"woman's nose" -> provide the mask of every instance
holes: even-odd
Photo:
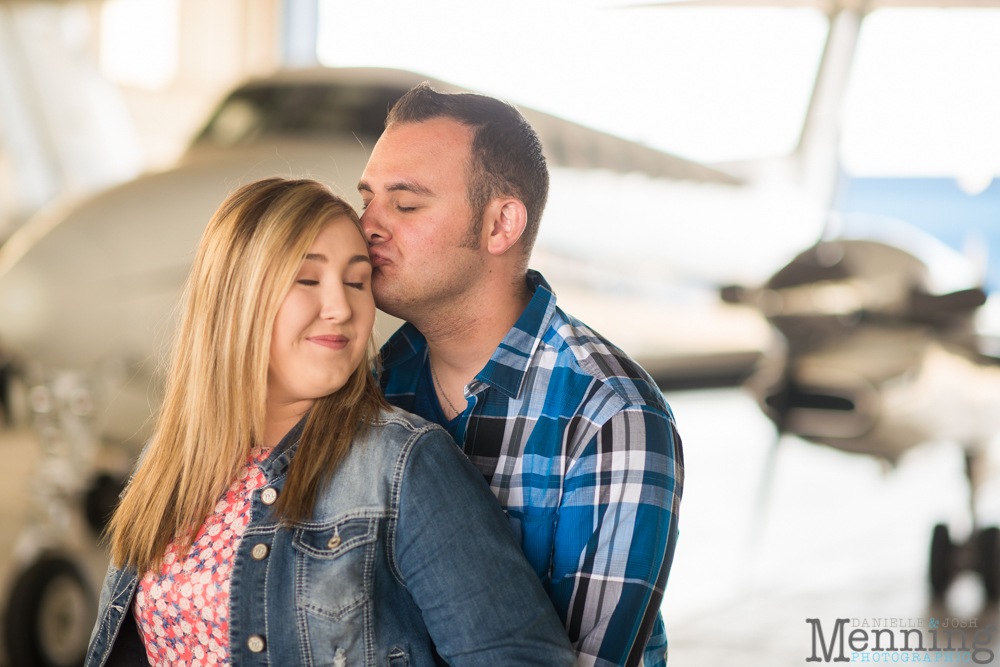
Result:
[[[345,322],[351,318],[352,314],[352,310],[350,302],[346,293],[346,287],[342,285],[336,285],[325,291],[320,313],[320,318],[340,323]]]

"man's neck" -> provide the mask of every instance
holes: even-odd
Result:
[[[531,299],[532,295],[525,280],[520,291],[510,287],[505,291],[497,290],[488,294],[471,294],[460,303],[453,304],[444,312],[424,319],[416,325],[427,341],[432,367],[438,379],[446,388],[451,387],[450,396],[454,396],[454,388],[461,396],[461,388],[470,382],[487,363],[497,348],[517,321]]]

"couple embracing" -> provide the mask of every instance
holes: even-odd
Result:
[[[561,310],[543,277],[526,268],[548,192],[548,173],[538,136],[514,107],[483,95],[439,93],[422,83],[393,106],[358,187],[365,203],[362,216],[320,184],[308,180],[266,179],[240,188],[221,205],[205,231],[189,278],[156,427],[109,527],[112,563],[104,583],[86,665],[497,665],[663,665],[667,639],[658,610],[675,548],[683,474],[681,443],[668,407],[651,378],[619,349]],[[371,338],[376,305],[406,322],[377,355]]]

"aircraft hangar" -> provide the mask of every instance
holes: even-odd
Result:
[[[335,0],[0,0],[0,447],[10,465],[0,504],[0,665],[81,665],[108,559],[99,535],[147,437],[163,391],[158,369],[175,323],[177,301],[205,223],[226,195],[242,184],[270,175],[315,177],[361,209],[356,186],[391,103],[422,80],[445,92],[478,91],[514,102],[539,134],[551,174],[551,192],[531,265],[546,275],[564,309],[594,327],[644,366],[673,408],[686,452],[679,544],[661,607],[672,665],[797,665],[846,654],[852,662],[958,660],[986,665],[1000,649],[1000,449],[1000,132],[993,121],[999,111],[1000,3],[993,0],[566,0],[469,3]],[[904,628],[917,629],[928,650],[902,650]],[[383,341],[401,322],[380,313],[377,326]],[[951,640],[966,642],[952,654],[936,648]]]

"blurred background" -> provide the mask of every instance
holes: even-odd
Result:
[[[479,91],[515,102],[540,133],[552,172],[552,188],[532,263],[553,284],[561,305],[640,360],[664,390],[684,438],[687,473],[678,547],[663,605],[672,665],[799,665],[812,654],[811,617],[832,628],[835,618],[964,619],[994,625],[1000,591],[1000,360],[1000,100],[1000,3],[989,0],[677,0],[508,0],[500,2],[369,0],[2,0],[0,12],[0,442],[8,469],[0,503],[0,660],[9,665],[78,665],[94,620],[96,594],[107,562],[97,537],[146,435],[160,395],[154,368],[173,325],[175,301],[203,227],[223,197],[241,184],[269,174],[313,175],[359,206],[355,185],[392,101],[425,78],[444,90]],[[380,317],[383,338],[399,323]]]

